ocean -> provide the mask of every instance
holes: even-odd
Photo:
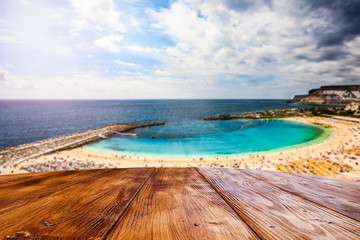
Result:
[[[87,130],[113,123],[135,123],[159,121],[163,121],[169,126],[178,126],[179,134],[185,126],[201,122],[203,118],[225,114],[238,113],[263,110],[290,108],[295,108],[314,107],[310,105],[287,104],[285,100],[0,100],[0,148],[3,148],[50,138]]]

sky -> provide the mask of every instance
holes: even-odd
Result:
[[[360,0],[166,0],[0,0],[0,99],[228,99],[286,99],[324,85],[360,84]]]

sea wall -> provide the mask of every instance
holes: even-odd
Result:
[[[115,134],[132,130],[136,128],[148,127],[153,126],[164,125],[164,122],[153,122],[151,123],[147,123],[131,124],[121,123],[113,124],[102,127],[99,128],[58,137],[53,138],[39,141],[32,143],[24,144],[12,147],[6,148],[0,150],[0,166],[7,166],[18,163],[25,160],[29,158],[35,157],[54,152],[61,150],[78,147],[92,142],[107,138]]]

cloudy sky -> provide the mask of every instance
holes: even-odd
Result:
[[[306,93],[309,89],[332,84],[360,84],[360,0],[354,0],[157,0],[0,0],[0,98],[25,99],[31,98],[40,99],[58,98],[77,99],[222,98],[290,98],[295,94]]]

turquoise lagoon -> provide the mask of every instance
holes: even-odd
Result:
[[[309,145],[315,144],[328,138],[331,134],[330,130],[314,125],[295,121],[281,120],[273,120],[265,121],[254,119],[245,119],[241,120],[215,121],[196,121],[177,123],[172,123],[160,126],[136,129],[130,132],[140,135],[135,137],[116,135],[113,137],[83,146],[82,149],[87,152],[105,155],[132,156],[132,158],[147,159],[195,159],[202,158],[207,159],[216,157],[233,156],[243,156],[268,153],[288,150]],[[155,134],[154,140],[150,137]]]

